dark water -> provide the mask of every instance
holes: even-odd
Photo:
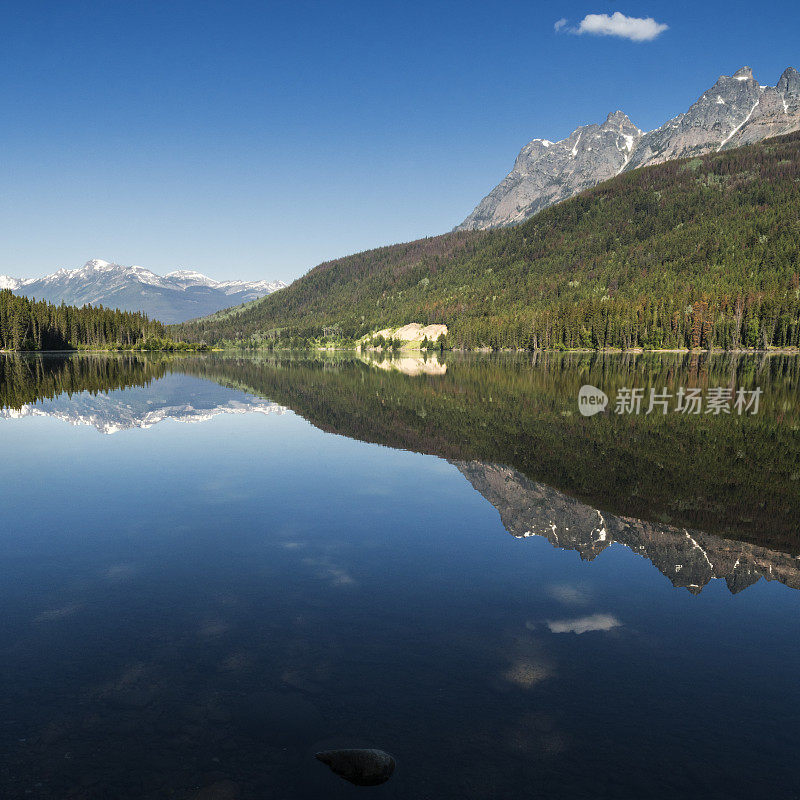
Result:
[[[800,358],[696,358],[675,356],[471,359],[369,365],[352,358],[179,358],[83,357],[0,358],[0,666],[0,795],[4,798],[344,798],[369,794],[386,798],[796,798],[800,656]],[[579,415],[577,389],[588,382],[614,397],[622,387],[761,387],[758,415]],[[313,759],[314,751],[341,746],[381,747],[397,757],[397,773],[379,789],[353,788]]]

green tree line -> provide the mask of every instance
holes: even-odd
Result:
[[[137,349],[144,350],[185,349],[186,346],[173,340],[162,323],[151,320],[144,314],[107,309],[102,306],[93,307],[89,305],[79,308],[64,304],[56,305],[48,302],[16,296],[8,289],[0,292],[0,350],[28,351],[84,349]]]

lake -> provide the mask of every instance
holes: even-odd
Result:
[[[205,356],[70,355],[0,356],[0,664],[0,795],[4,798],[217,798],[482,798],[796,798],[800,696],[800,358],[791,356],[615,355],[579,354],[362,358],[351,355],[212,354]],[[381,747],[398,760],[393,778],[372,790],[349,785],[312,757],[319,749]],[[578,399],[584,385],[608,398],[604,411],[585,417]],[[698,414],[677,410],[689,397],[702,402]]]

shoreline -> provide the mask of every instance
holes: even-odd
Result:
[[[442,353],[477,354],[523,354],[546,353],[572,353],[618,355],[671,354],[698,355],[702,354],[719,355],[729,354],[734,355],[800,355],[800,348],[745,349],[727,350],[719,348],[705,349],[650,349],[634,348],[626,350],[612,348],[600,350],[592,349],[542,349],[532,350],[522,349],[458,348],[426,350],[412,347],[402,347],[396,350],[384,350],[372,348],[365,349],[355,346],[292,348],[258,348],[251,350],[244,349],[244,352],[315,352],[319,353],[332,352],[356,352],[390,356],[394,354],[402,354],[437,355]],[[216,352],[241,352],[242,349],[234,347],[212,348]]]
[[[386,350],[371,348],[365,349],[355,346],[303,348],[259,348],[217,347],[200,345],[196,348],[165,348],[152,350],[140,349],[86,349],[42,350],[16,350],[0,349],[0,354],[12,355],[43,354],[137,354],[160,353],[173,355],[187,353],[273,352],[363,352],[379,355],[389,356],[399,354],[409,355],[413,354],[433,356],[449,352],[463,354],[496,354],[575,353],[583,354],[628,355],[660,354],[707,355],[800,355],[800,348],[743,349],[727,350],[719,348],[703,349],[689,349],[683,348],[655,349],[632,348],[627,350],[614,348],[602,349],[560,349],[556,348],[529,350],[525,349],[455,348],[444,350],[424,350],[412,347],[402,347],[396,350]]]

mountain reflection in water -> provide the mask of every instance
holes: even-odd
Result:
[[[396,774],[378,790],[386,800],[614,797],[618,800],[795,796],[800,618],[798,567],[798,360],[784,357],[470,356],[375,358],[341,354],[153,355],[0,356],[0,607],[0,660],[0,798],[12,800],[191,800],[265,798],[346,800],[359,792],[314,759],[314,752],[345,747],[379,747],[397,758]],[[752,418],[579,416],[575,398],[584,383],[613,395],[620,387],[735,386],[763,390],[761,414]]]
[[[545,538],[557,548],[577,551],[583,560],[591,561],[614,543],[619,543],[647,559],[676,586],[697,594],[713,579],[723,579],[731,593],[738,593],[763,578],[768,581],[775,580],[794,589],[800,589],[800,561],[798,557],[746,543],[725,539],[712,535],[600,512],[545,485],[532,482],[515,470],[499,465],[476,462],[453,462],[478,492],[498,510],[503,525],[510,534],[518,538],[537,536]]]
[[[673,584],[696,594],[713,579],[723,579],[734,594],[763,578],[800,589],[796,511],[800,506],[798,474],[786,471],[798,465],[798,359],[790,357],[701,359],[685,356],[524,359],[456,359],[449,365],[435,356],[402,356],[396,358],[220,357],[160,358],[99,356],[0,358],[3,376],[0,419],[47,415],[75,424],[89,424],[104,433],[151,426],[168,419],[197,422],[225,413],[298,413],[323,430],[363,440],[437,455],[451,461],[499,514],[504,527],[515,537],[541,536],[559,548],[576,551],[590,561],[615,542],[650,560]],[[766,396],[760,418],[689,419],[683,418],[580,419],[571,413],[579,385],[593,380],[605,386],[731,383],[761,386]],[[743,445],[769,464],[766,495],[754,479]],[[661,437],[682,447],[677,453],[662,449]],[[701,462],[704,451],[717,466],[712,475]],[[649,520],[628,513],[647,511],[649,492],[653,503]],[[734,458],[719,458],[720,446]],[[667,487],[666,501],[657,497]]]
[[[106,435],[135,428],[146,429],[167,420],[186,423],[197,423],[207,421],[221,414],[244,414],[248,413],[283,414],[288,410],[268,400],[241,392],[235,392],[208,382],[173,373],[167,375],[148,387],[130,387],[124,390],[113,390],[108,393],[82,392],[24,404],[18,409],[0,409],[0,419],[19,419],[25,417],[52,417],[74,425],[87,425]]]

